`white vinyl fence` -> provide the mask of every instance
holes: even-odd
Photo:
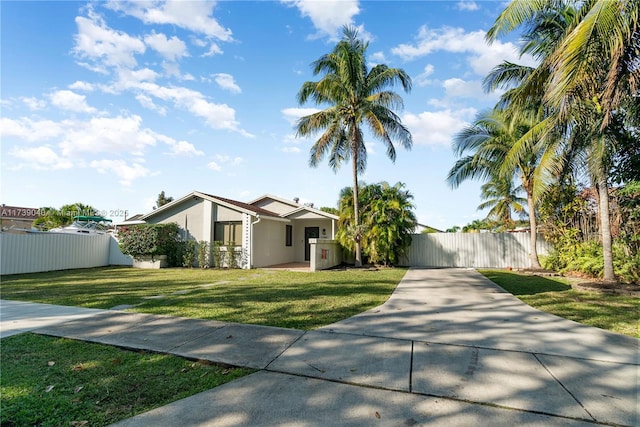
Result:
[[[132,265],[132,258],[122,254],[119,249],[117,241],[110,235],[99,235],[81,236],[58,233],[34,233],[20,234],[0,233],[0,275],[38,272],[58,270],[95,267],[111,265]]]
[[[405,265],[416,267],[459,267],[482,268],[525,268],[530,267],[529,252],[529,245],[530,233],[430,233],[412,235],[412,242],[405,259]],[[539,233],[537,243],[537,250],[539,255],[547,254],[551,247]]]
[[[132,258],[120,252],[117,241],[111,235],[80,236],[56,233],[40,233],[16,234],[0,233],[0,274],[2,275],[105,266],[110,265],[132,265]],[[529,267],[529,233],[434,233],[412,235],[412,243],[403,264],[418,267],[523,268]],[[539,234],[538,239],[538,254],[543,255],[551,248]]]

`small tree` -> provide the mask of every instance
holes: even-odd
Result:
[[[173,197],[167,196],[166,196],[164,191],[161,191],[158,196],[154,209],[158,208],[173,201]]]

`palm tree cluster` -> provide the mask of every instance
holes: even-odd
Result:
[[[362,207],[358,214],[358,223],[361,228],[361,244],[364,252],[371,263],[383,265],[398,265],[411,243],[411,235],[415,230],[417,223],[412,202],[413,196],[409,191],[405,189],[405,184],[399,182],[392,186],[385,181],[377,184],[365,185],[360,186],[358,198]],[[340,217],[338,231],[336,237],[343,247],[353,251],[355,242],[353,238],[355,223],[353,188],[347,187],[340,192],[339,209]]]
[[[449,173],[448,181],[454,188],[467,179],[482,179],[496,190],[500,187],[502,207],[493,209],[491,215],[509,220],[508,212],[519,209],[513,197],[514,188],[503,183],[517,179],[526,194],[532,235],[530,251],[532,267],[540,267],[535,252],[536,206],[550,187],[566,180],[567,175],[583,172],[598,191],[601,238],[604,255],[604,280],[614,280],[609,208],[609,188],[610,174],[617,162],[625,162],[625,155],[618,146],[636,131],[631,123],[638,123],[640,64],[640,33],[638,27],[640,4],[637,0],[523,0],[511,2],[498,17],[486,36],[489,44],[501,36],[517,30],[522,32],[521,54],[530,54],[539,64],[533,68],[504,61],[483,80],[486,91],[506,90],[492,111],[481,113],[473,124],[458,134],[453,147],[460,158]],[[497,198],[493,192],[485,196]]]
[[[315,113],[300,118],[297,124],[297,136],[308,136],[323,132],[311,148],[309,164],[314,167],[327,156],[331,168],[335,171],[346,161],[351,160],[353,183],[353,220],[352,235],[354,246],[356,266],[362,266],[361,249],[363,231],[359,213],[360,207],[358,184],[358,176],[366,170],[367,154],[363,124],[370,131],[371,135],[384,143],[387,155],[394,162],[396,157],[394,140],[408,150],[412,145],[412,136],[393,109],[403,108],[403,100],[398,94],[385,89],[399,83],[407,93],[411,88],[411,79],[404,70],[380,64],[369,69],[366,59],[366,51],[368,44],[359,39],[357,29],[345,26],[343,39],[339,41],[331,53],[324,55],[313,64],[314,75],[322,74],[320,81],[309,81],[304,83],[298,94],[300,105],[312,100],[316,105],[329,107]]]

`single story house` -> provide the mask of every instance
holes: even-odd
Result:
[[[244,268],[257,268],[286,263],[310,261],[311,256],[309,239],[334,239],[337,230],[338,216],[293,201],[270,195],[265,195],[247,203],[216,196],[198,191],[194,191],[186,195],[143,215],[139,219],[149,223],[178,223],[183,238],[197,241],[218,242],[223,245],[230,244],[241,250]]]

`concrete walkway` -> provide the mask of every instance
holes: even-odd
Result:
[[[120,426],[301,426],[430,425],[445,426],[512,425],[569,426],[597,424],[639,426],[640,340],[581,325],[530,308],[471,269],[411,269],[384,305],[316,331],[306,331],[111,311],[81,313],[92,317],[52,324],[36,329],[38,333],[163,352],[199,359],[259,369],[257,373],[116,424]],[[1,329],[5,328],[3,300]]]

